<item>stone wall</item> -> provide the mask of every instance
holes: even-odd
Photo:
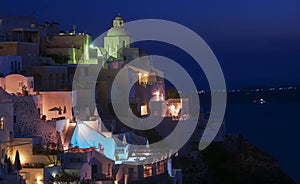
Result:
[[[57,137],[56,126],[56,122],[48,122],[42,123],[42,122],[38,124],[37,129],[37,136],[39,136],[43,137],[42,141],[42,145],[46,145],[50,143],[57,143]]]
[[[15,121],[13,126],[14,128],[14,136],[17,137],[29,137],[36,136],[37,131],[37,127],[40,122],[40,120],[39,115],[33,100],[31,96],[13,96],[14,109]]]

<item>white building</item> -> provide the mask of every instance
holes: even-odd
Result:
[[[113,23],[113,27],[112,28],[108,30],[107,35],[104,39],[104,48],[108,53],[108,55],[114,58],[118,58],[121,56],[117,53],[121,53],[118,50],[121,48],[129,48],[130,46],[130,37],[126,30],[125,26],[124,25],[124,21],[122,17],[118,16],[114,19]]]
[[[32,94],[34,90],[34,82],[33,77],[26,77],[22,75],[18,74],[12,74],[7,76],[3,78],[0,78],[0,87],[2,87],[7,93],[22,94],[24,91],[25,90],[29,93],[27,94]]]

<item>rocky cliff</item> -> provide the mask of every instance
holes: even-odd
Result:
[[[183,177],[184,183],[198,183],[221,184],[271,184],[294,184],[295,182],[287,175],[281,169],[276,160],[253,145],[252,145],[240,135],[235,136],[231,135],[225,138],[224,142],[213,142],[208,148],[201,152],[195,149],[192,152],[191,156],[183,156],[174,158],[174,167],[183,168]]]

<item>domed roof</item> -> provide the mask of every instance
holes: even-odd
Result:
[[[122,20],[124,19],[120,16],[118,16],[114,18],[116,19],[114,20]]]
[[[112,27],[112,28],[108,30],[107,35],[108,36],[127,36],[129,35],[125,27],[124,26],[121,26],[117,27]]]
[[[127,36],[129,35],[125,27],[124,26],[124,21],[122,17],[118,16],[113,20],[113,26],[112,28],[108,30],[107,35],[108,36]]]

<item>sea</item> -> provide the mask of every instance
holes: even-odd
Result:
[[[300,168],[300,137],[300,102],[294,103],[275,102],[269,103],[267,102],[263,104],[255,103],[232,103],[227,105],[225,117],[226,129],[228,133],[233,134],[242,133],[245,138],[252,144],[259,148],[261,150],[275,158],[284,172],[292,178],[296,183],[300,183],[299,166]]]

